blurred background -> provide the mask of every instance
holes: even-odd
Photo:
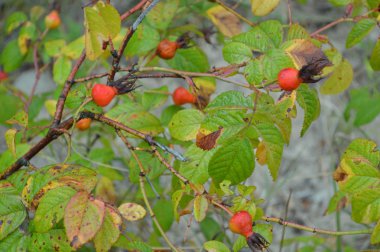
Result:
[[[370,105],[367,109],[353,105],[356,92],[364,92],[371,99],[376,99],[372,104],[380,104],[378,93],[380,89],[380,75],[372,71],[368,59],[379,35],[378,30],[371,33],[362,43],[346,51],[345,44],[347,35],[353,25],[349,23],[342,23],[322,33],[330,38],[333,44],[354,67],[354,80],[350,88],[342,94],[332,96],[320,95],[321,115],[302,139],[298,136],[302,126],[303,112],[299,112],[293,124],[293,134],[289,145],[285,147],[279,178],[276,182],[273,182],[266,168],[257,165],[248,184],[257,186],[256,197],[266,199],[263,205],[266,216],[280,217],[289,221],[312,227],[333,230],[352,230],[368,228],[352,221],[350,217],[350,209],[344,208],[339,213],[325,214],[330,200],[337,188],[332,175],[345,148],[354,138],[368,138],[380,144],[380,124],[379,109]],[[371,249],[368,235],[345,236],[340,238],[323,236],[273,224],[274,239],[270,251],[357,251]],[[58,1],[38,1],[0,0],[0,27],[4,26],[5,18],[15,11],[28,12],[33,6],[40,5],[48,9],[59,7],[63,24],[61,31],[67,41],[71,41],[83,34],[83,18],[82,7],[91,2],[74,0]],[[299,23],[311,32],[344,15],[346,8],[333,6],[334,1],[320,0],[290,1],[293,23]],[[204,240],[211,239],[200,229],[207,229],[207,223],[201,227],[194,221],[190,221],[189,217],[184,217],[179,224],[174,222],[168,235],[176,243],[200,252]],[[288,22],[288,10],[287,1],[282,0],[280,6],[270,15],[260,19],[251,16],[248,0],[224,1],[228,6],[237,6],[236,10],[254,22],[270,19],[277,19],[284,23]],[[33,63],[26,64],[18,71],[10,74],[10,79],[15,86],[26,93],[30,92],[34,75]],[[227,65],[221,54],[221,48],[214,44],[209,44],[201,40],[195,40],[209,57],[211,67]],[[35,94],[40,95],[56,89],[50,71],[44,71]],[[229,233],[226,220],[213,214],[213,221],[225,228],[221,231],[233,240],[238,237]],[[120,12],[135,5],[138,1],[111,0]],[[218,81],[216,95],[224,91],[239,88]],[[38,155],[32,160],[36,166],[45,165],[51,162],[43,155]],[[159,81],[144,80],[141,84],[151,87],[169,84],[167,80]],[[0,32],[0,52],[12,37]],[[65,141],[61,140],[53,145],[61,157],[61,146]],[[0,137],[0,153],[7,149],[4,138]],[[144,227],[136,226],[132,228],[144,236]],[[119,183],[118,188],[128,187],[128,179]],[[0,133],[2,137],[8,127],[0,124]],[[311,236],[315,238],[306,242],[302,242],[302,236]],[[42,118],[48,118],[47,112],[42,109],[39,115]],[[285,242],[282,249],[280,247],[283,231]],[[130,18],[123,25],[124,27],[135,19]],[[217,36],[213,35],[210,40],[216,42]],[[170,91],[174,90],[175,85],[169,85]],[[363,119],[362,116],[369,116],[370,120]],[[243,30],[249,29],[243,24]],[[246,80],[237,78],[238,82]],[[201,21],[189,20],[196,23]]]

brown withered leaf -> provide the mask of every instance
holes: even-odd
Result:
[[[348,174],[339,166],[338,167],[334,172],[333,175],[333,179],[337,182],[341,182],[345,180],[347,178]]]
[[[267,162],[267,153],[265,145],[263,142],[260,142],[257,147],[256,154],[256,158],[257,160],[260,165],[265,165]]]
[[[219,127],[219,129],[207,135],[205,135],[199,131],[196,137],[196,146],[204,150],[209,150],[213,149],[216,145],[216,142],[218,138],[219,138],[222,131],[223,127]]]
[[[226,10],[221,6],[218,5],[209,9],[207,12],[207,14],[210,19],[214,24],[220,31],[222,34],[228,37],[233,37],[233,36],[241,33],[241,23],[239,19],[234,15]]]
[[[299,68],[303,67],[303,66],[311,64],[317,61],[324,62],[326,62],[326,64],[331,63],[326,56],[322,50],[311,42],[310,40],[304,39],[296,39],[293,44],[286,49],[286,52],[290,55],[293,60],[294,64]]]

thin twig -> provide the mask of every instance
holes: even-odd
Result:
[[[148,0],[143,0],[141,1],[136,5],[132,8],[123,14],[121,16],[121,20],[125,20],[126,19],[131,15],[143,7]]]
[[[146,175],[145,170],[140,159],[138,157],[134,150],[133,146],[129,143],[125,136],[119,131],[121,130],[116,130],[116,132],[120,138],[131,151],[132,155],[136,161],[138,165],[140,170],[139,183],[143,198],[145,204],[152,219],[163,238],[171,249],[174,251],[178,251],[176,247],[174,246],[165,233],[157,219],[151,206],[148,199],[145,188],[144,179]]]
[[[86,55],[85,50],[83,50],[79,58],[74,66],[71,71],[66,81],[58,100],[56,107],[56,111],[54,117],[53,123],[52,124],[52,128],[56,127],[60,122],[62,118],[62,115],[65,102],[68,94],[75,79],[75,76],[80,67],[84,61],[86,57]]]
[[[265,216],[261,219],[267,222],[271,222],[276,223],[297,229],[302,230],[309,232],[316,233],[325,234],[335,236],[353,235],[362,234],[370,234],[374,231],[372,229],[368,229],[349,231],[334,231],[315,228],[310,227],[294,223],[282,220],[281,218],[271,217],[267,217]]]

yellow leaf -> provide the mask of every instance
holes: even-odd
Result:
[[[124,218],[129,221],[136,221],[141,219],[146,215],[146,211],[141,205],[134,203],[125,203],[121,205],[120,205],[118,209]]]
[[[251,0],[251,6],[253,14],[257,16],[263,16],[267,15],[273,11],[278,5],[280,1],[281,0]]]
[[[241,33],[241,24],[239,19],[234,15],[226,10],[221,6],[218,5],[209,9],[207,12],[207,14],[211,20],[220,31],[222,34],[228,37],[233,37],[233,36]]]

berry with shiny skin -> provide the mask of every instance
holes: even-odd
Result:
[[[99,106],[103,107],[108,105],[113,99],[117,93],[117,92],[116,88],[102,84],[95,84],[92,89],[92,90],[91,94],[94,102]]]
[[[246,211],[239,211],[232,216],[229,222],[229,227],[232,232],[243,235],[247,238],[251,236],[253,234],[252,225],[253,221],[251,215]]]
[[[175,56],[176,52],[176,51],[179,47],[179,44],[176,42],[171,41],[167,39],[165,39],[161,41],[157,47],[156,52],[156,53],[160,58],[165,59],[171,59]]]
[[[173,92],[172,97],[174,104],[178,105],[182,105],[187,103],[191,103],[192,104],[196,102],[196,97],[192,94],[186,89],[182,87],[179,87]]]
[[[55,29],[60,26],[61,22],[61,20],[59,14],[56,10],[52,10],[45,18],[45,24],[46,28],[51,29]]]
[[[75,124],[75,126],[76,128],[82,131],[83,131],[89,128],[92,120],[89,118],[84,118],[80,120]]]
[[[286,68],[282,70],[281,70],[278,75],[278,83],[281,88],[286,91],[291,91],[297,89],[302,82],[303,82],[302,78],[299,77],[299,72],[297,69],[291,68]]]

